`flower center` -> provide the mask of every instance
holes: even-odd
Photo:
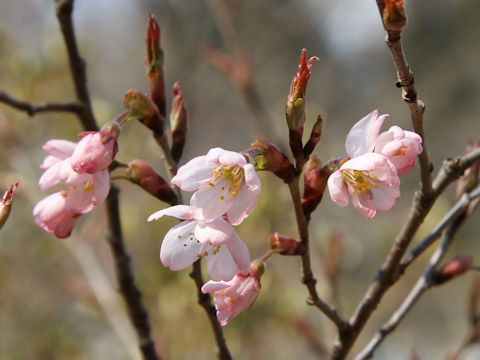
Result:
[[[222,166],[214,170],[213,171],[214,176],[209,185],[212,187],[216,186],[223,179],[229,183],[229,189],[231,190],[231,194],[234,198],[238,194],[239,190],[242,185],[244,181],[244,170],[240,167],[235,165],[233,166]]]
[[[372,187],[376,188],[378,187],[377,180],[378,180],[376,176],[371,176],[368,171],[362,171],[349,169],[345,169],[342,173],[344,181],[350,186],[353,187],[353,194],[361,194],[371,190]]]
[[[406,153],[408,146],[406,145],[404,145],[394,153],[393,156],[406,155]]]

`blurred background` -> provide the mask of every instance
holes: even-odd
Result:
[[[148,13],[154,14],[161,27],[167,89],[180,80],[190,120],[190,132],[182,163],[217,146],[236,151],[247,149],[263,126],[269,127],[268,138],[286,142],[285,101],[303,47],[322,60],[314,64],[307,94],[307,134],[318,113],[324,118],[323,138],[315,151],[325,160],[344,155],[344,137],[355,122],[374,109],[390,114],[383,130],[395,124],[411,130],[408,107],[402,102],[400,92],[394,85],[396,77],[375,1],[299,0],[229,0],[227,18],[216,1],[142,0],[75,1],[74,22],[81,52],[87,62],[88,81],[97,120],[103,125],[123,110],[122,96],[130,87],[148,91],[144,65],[144,40]],[[28,359],[136,359],[136,342],[116,293],[111,256],[105,240],[106,223],[103,205],[81,219],[69,239],[59,240],[37,227],[31,214],[34,204],[47,195],[37,186],[41,161],[46,155],[40,147],[51,138],[75,139],[82,127],[73,115],[49,113],[32,117],[0,104],[0,189],[2,194],[12,182],[20,182],[10,218],[0,233],[0,357],[5,360]],[[471,0],[407,1],[408,25],[404,33],[405,54],[414,72],[420,99],[426,103],[425,134],[435,171],[439,169],[443,159],[464,153],[468,139],[480,139],[480,46],[480,3]],[[159,352],[166,359],[215,359],[213,336],[203,310],[197,304],[195,288],[186,271],[172,272],[162,266],[157,256],[165,232],[177,222],[170,218],[147,224],[149,214],[167,206],[136,187],[119,179],[121,211],[126,242],[133,259],[134,273],[147,307]],[[342,315],[349,318],[384,258],[407,214],[419,177],[418,168],[402,178],[402,196],[390,213],[380,213],[370,222],[352,208],[336,208],[327,194],[311,219],[312,259],[320,295],[337,306]],[[336,331],[321,313],[305,304],[307,290],[300,282],[300,259],[276,256],[271,259],[262,280],[262,291],[253,307],[230,322],[224,330],[233,357],[239,359],[318,359],[330,349]],[[19,0],[0,3],[0,88],[18,98],[34,102],[72,100],[74,95],[66,54],[51,0]],[[376,353],[375,359],[409,359],[415,352],[421,359],[441,359],[455,352],[468,336],[467,303],[473,272],[428,292]],[[266,252],[268,235],[275,231],[297,238],[296,228],[287,187],[271,174],[261,174],[262,192],[254,213],[237,229],[255,258]],[[232,51],[225,29],[232,29],[236,43],[248,56],[257,104],[255,111],[232,81],[216,69],[206,48]],[[147,160],[160,173],[165,175],[159,149],[147,129],[134,122],[122,129],[117,160],[124,162],[137,158]],[[404,298],[430,258],[425,254],[385,297],[351,354],[361,349]],[[479,264],[478,212],[465,224],[447,258],[468,253]],[[454,203],[453,186],[439,199],[416,238],[416,243],[432,229]],[[469,348],[461,354],[460,359],[479,359],[480,349]],[[340,258],[338,266],[331,260],[336,252]]]

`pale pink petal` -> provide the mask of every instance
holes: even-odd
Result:
[[[202,254],[207,245],[198,242],[192,235],[197,224],[195,221],[183,221],[170,229],[165,236],[161,246],[160,257],[162,264],[174,271],[182,270],[188,267],[200,257],[198,255]]]
[[[229,282],[219,281],[215,281],[209,280],[208,282],[203,285],[201,289],[202,293],[206,294],[206,293],[218,291],[222,290],[228,287],[229,286]]]
[[[257,202],[258,196],[258,192],[252,192],[248,190],[247,186],[242,186],[239,191],[235,198],[233,203],[226,213],[228,221],[234,226],[238,226],[253,210]]]
[[[348,169],[364,171],[370,171],[378,167],[385,167],[388,160],[385,156],[380,154],[374,153],[368,153],[354,158],[347,161],[341,166],[340,170]]]
[[[79,173],[88,173],[92,174],[98,171],[106,169],[112,161],[117,151],[117,142],[115,138],[103,131],[89,133],[80,140],[71,156],[71,165],[74,170]]]
[[[44,150],[55,157],[61,159],[65,159],[70,156],[73,152],[77,144],[73,142],[61,139],[54,139],[48,141],[43,147]]]
[[[93,188],[92,201],[93,205],[97,206],[104,202],[109,192],[111,186],[110,179],[110,173],[106,169],[102,171],[96,172],[93,176],[92,180],[93,184]]]
[[[247,273],[250,266],[250,256],[248,248],[246,244],[241,240],[239,236],[235,232],[235,236],[226,243],[232,257],[238,267],[240,273],[244,274]]]
[[[148,217],[148,221],[157,220],[164,216],[170,216],[175,217],[181,219],[192,219],[192,210],[190,206],[184,205],[175,205],[177,206],[172,206],[161,210],[154,213]]]
[[[217,218],[210,222],[199,221],[195,231],[195,237],[201,242],[205,243],[209,243],[214,246],[218,246],[223,244],[231,239],[237,235],[233,227],[227,222],[221,218]]]
[[[216,248],[210,246],[208,253],[205,257],[207,266],[207,272],[209,276],[212,280],[220,281],[221,280],[227,281],[232,279],[238,270],[238,268],[235,262],[232,257],[232,255],[226,245],[222,245]]]
[[[45,191],[46,190],[60,183],[61,181],[60,176],[60,172],[62,168],[64,160],[55,163],[46,170],[42,175],[39,180],[39,185],[41,189]]]
[[[207,161],[216,163],[221,165],[228,166],[235,166],[243,167],[247,163],[245,157],[239,153],[225,150],[221,148],[214,148],[209,151],[206,156]]]
[[[191,160],[178,169],[177,174],[172,178],[171,183],[179,187],[185,191],[194,191],[198,189],[201,185],[207,183],[213,176],[213,172],[218,166],[218,164],[206,161],[206,156],[200,156]]]
[[[50,155],[45,158],[40,166],[40,167],[42,171],[45,171],[52,166],[57,163],[61,161],[63,159]]]
[[[194,193],[190,201],[191,207],[192,205],[194,217],[203,220],[212,220],[221,216],[230,208],[235,200],[229,189],[229,184],[222,180],[226,184],[222,187],[220,183],[213,187],[207,185],[202,187]]]
[[[385,119],[389,115],[385,114],[378,117],[378,110],[374,110],[356,123],[351,129],[347,136],[345,146],[348,155],[353,158],[373,151],[375,143],[380,131],[380,129]]]
[[[68,195],[66,201],[65,208],[69,210],[77,213],[84,214],[92,210],[94,206],[92,202],[91,189],[90,191],[86,191],[83,186],[78,186],[75,188],[73,188],[68,191]]]
[[[337,170],[329,177],[327,182],[330,195],[332,200],[339,206],[344,207],[348,205],[349,200],[347,187],[344,181],[341,170]]]
[[[374,217],[376,213],[376,210],[371,198],[367,194],[363,194],[360,196],[357,194],[352,194],[351,197],[353,206],[363,215],[368,219],[370,219]]]
[[[383,184],[378,184],[378,187],[371,189],[373,195],[372,199],[376,210],[381,211],[387,211],[391,209],[394,205],[396,200],[400,195],[399,185],[395,186]]]

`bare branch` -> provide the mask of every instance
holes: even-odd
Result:
[[[468,203],[462,209],[460,216],[454,217],[452,214],[449,218],[451,222],[445,234],[442,242],[438,247],[432,256],[424,272],[398,309],[394,312],[390,319],[382,326],[368,344],[354,360],[362,360],[371,358],[377,348],[390,333],[392,333],[422,295],[430,288],[437,284],[431,279],[436,269],[454,240],[456,234],[465,221],[468,216],[466,212],[467,206],[472,200],[480,195],[480,186],[469,195],[467,194],[456,204],[463,203]],[[434,231],[430,235],[438,232],[438,229],[444,229],[445,219],[439,223]],[[458,207],[455,205],[452,210]],[[453,213],[450,210],[449,214]]]
[[[83,107],[80,103],[74,102],[58,103],[48,102],[41,104],[34,104],[21,100],[15,98],[4,91],[0,91],[0,103],[3,103],[18,110],[25,111],[29,116],[33,116],[36,114],[44,112],[70,112],[78,114],[82,112]]]
[[[84,59],[80,56],[73,26],[72,14],[73,8],[73,0],[55,0],[57,17],[59,22],[61,31],[63,36],[68,55],[71,74],[75,87],[76,96],[83,106],[82,111],[78,113],[85,130],[98,130],[91,105],[89,93],[87,85],[86,67]]]

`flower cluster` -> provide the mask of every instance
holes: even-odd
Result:
[[[396,200],[400,195],[400,183],[399,176],[404,175],[412,169],[416,162],[416,156],[422,152],[422,139],[417,133],[405,131],[397,126],[392,126],[388,131],[380,133],[380,129],[387,115],[379,116],[378,110],[374,110],[355,124],[347,136],[345,145],[348,157],[334,173],[328,178],[328,187],[332,199],[338,206],[347,206],[350,198],[353,204],[361,214],[370,219],[374,217],[377,211],[387,211],[392,208]]]
[[[117,151],[117,138],[119,129],[116,123],[105,127],[99,131],[79,133],[81,139],[78,143],[57,139],[48,141],[42,148],[50,154],[45,158],[40,168],[44,171],[38,182],[42,190],[47,190],[52,187],[62,183],[67,185],[68,189],[56,192],[40,201],[34,208],[33,213],[36,223],[46,231],[54,233],[58,238],[65,238],[69,236],[79,217],[100,204],[106,199],[110,188],[110,174],[107,168],[112,161]]]
[[[206,155],[194,158],[181,167],[171,181],[175,185],[186,191],[193,191],[189,206],[179,205],[158,211],[149,217],[148,221],[156,220],[166,215],[184,220],[167,232],[161,246],[160,257],[162,264],[172,270],[183,270],[202,257],[206,258],[207,272],[211,280],[201,288],[204,293],[213,292],[217,308],[217,317],[222,326],[241,311],[249,307],[255,299],[260,287],[258,267],[250,266],[250,256],[247,246],[240,238],[233,227],[238,225],[254,210],[260,190],[260,181],[253,167],[242,154],[217,148],[213,148]]]

